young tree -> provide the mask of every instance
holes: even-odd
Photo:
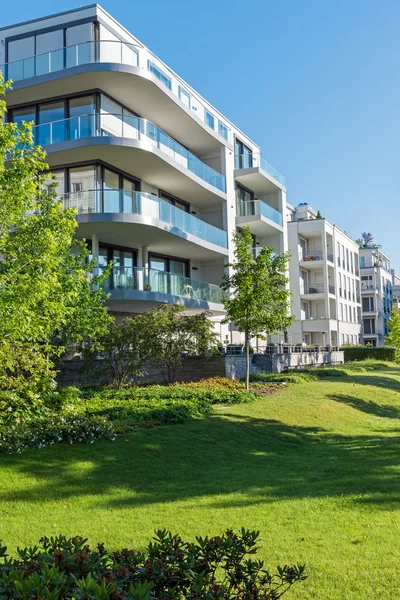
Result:
[[[150,357],[149,361],[162,375],[165,383],[174,383],[177,372],[183,363],[183,354],[206,354],[212,345],[216,343],[216,335],[213,328],[213,324],[210,320],[207,311],[194,315],[184,315],[184,307],[165,304],[146,312],[142,316]]]
[[[6,110],[5,101],[1,99],[8,85],[0,82],[0,297],[0,373],[7,373],[8,367],[1,360],[7,354],[7,350],[18,344],[19,362],[23,363],[21,353],[25,347],[32,357],[32,350],[44,354],[50,371],[53,365],[52,360],[57,353],[53,343],[56,337],[63,343],[82,340],[87,336],[92,337],[104,331],[110,319],[104,301],[106,297],[99,285],[101,280],[91,276],[92,265],[87,263],[88,251],[84,243],[75,239],[76,222],[74,211],[63,207],[57,196],[54,185],[47,189],[45,183],[48,177],[43,174],[48,168],[44,151],[33,143],[32,128],[30,124],[3,123]]]
[[[391,312],[389,324],[390,330],[389,334],[386,336],[385,345],[395,347],[397,351],[396,355],[396,361],[400,363],[400,316],[399,311],[396,305],[394,304]]]
[[[266,334],[271,334],[286,330],[293,320],[289,311],[290,292],[287,288],[288,281],[286,274],[289,257],[289,253],[275,254],[271,247],[263,248],[255,259],[252,251],[253,241],[250,226],[245,226],[243,230],[234,234],[235,254],[235,261],[227,265],[221,286],[223,290],[230,291],[230,296],[223,301],[226,312],[225,324],[234,322],[239,331],[244,333],[246,356],[246,387],[249,388],[249,353],[250,337],[256,337],[265,338]],[[229,276],[228,268],[233,271]]]

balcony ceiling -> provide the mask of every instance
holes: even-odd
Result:
[[[148,247],[149,251],[199,261],[219,261],[222,267],[225,257],[228,253],[227,249],[210,244],[206,241],[192,236],[184,238],[161,228],[166,224],[155,219],[147,221],[154,221],[154,225],[146,222],[146,218],[139,215],[124,215],[112,213],[96,214],[78,215],[79,228],[77,233],[80,238],[90,239],[93,233],[98,235],[100,242],[132,248]],[[155,223],[160,223],[158,228]]]
[[[284,186],[271,177],[268,176],[267,173],[258,167],[254,167],[250,168],[247,168],[235,170],[234,173],[235,180],[254,192],[258,196],[263,196],[269,193],[273,193],[285,189]]]
[[[158,189],[162,189],[186,201],[195,203],[201,208],[214,208],[226,198],[226,194],[201,179],[148,141],[114,137],[91,137],[78,140],[63,142],[46,146],[44,148],[48,154],[47,160],[51,169],[61,165],[90,161],[101,160],[133,176],[142,180]]]
[[[242,227],[247,224],[250,228],[253,234],[260,237],[279,234],[283,232],[283,227],[271,220],[267,218],[262,215],[251,215],[253,216],[236,217],[236,224],[238,227]]]
[[[189,298],[185,298],[168,294],[162,294],[154,292],[144,292],[133,290],[111,290],[111,295],[107,303],[110,311],[133,313],[140,313],[151,309],[164,303],[169,303],[180,304],[185,307],[186,314],[196,314],[207,310],[211,312],[213,316],[223,316],[224,312],[223,305],[201,301]]]
[[[7,102],[9,106],[69,95],[90,90],[101,90],[143,118],[152,121],[174,138],[199,156],[211,153],[220,153],[221,148],[228,144],[218,133],[209,128],[195,112],[186,106],[147,70],[136,67],[109,63],[98,63],[74,67],[16,82],[13,90],[7,93]]]

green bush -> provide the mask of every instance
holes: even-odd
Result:
[[[90,418],[79,416],[69,416],[54,414],[50,416],[36,418],[26,422],[10,425],[0,424],[0,453],[6,453],[10,454],[19,453],[29,448],[36,448],[40,449],[53,444],[63,443],[70,444],[77,442],[88,442],[92,443],[97,439],[107,437],[115,439],[114,429],[111,424],[102,418]]]
[[[8,558],[6,547],[0,547],[0,598],[7,598],[63,600],[156,600],[193,600],[278,599],[296,583],[306,578],[304,565],[278,567],[275,575],[265,569],[263,562],[253,557],[257,550],[259,532],[242,530],[239,535],[229,530],[221,536],[201,538],[197,537],[195,542],[184,542],[179,536],[160,530],[144,552],[128,549],[110,553],[99,543],[94,551],[89,546],[86,539],[78,536],[70,539],[63,536],[40,539],[40,545],[22,549],[18,548],[16,558]]]
[[[269,383],[278,383],[282,382],[291,383],[301,383],[315,381],[318,379],[315,375],[304,372],[293,372],[274,373],[268,373],[270,372],[254,374],[250,376],[250,382]]]
[[[372,359],[390,362],[396,362],[396,348],[388,346],[376,347],[369,347],[361,345],[359,346],[345,346],[340,349],[344,351],[344,358],[345,362],[354,361],[359,361],[367,359]]]

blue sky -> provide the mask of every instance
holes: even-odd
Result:
[[[363,230],[372,231],[376,243],[381,243],[392,259],[392,265],[400,271],[400,174],[399,170],[400,130],[400,2],[396,0],[263,0],[204,0],[197,2],[178,0],[153,0],[146,2],[127,0],[102,0],[101,5],[176,71],[232,121],[261,146],[263,155],[286,174],[289,203],[308,202],[324,216],[356,238]],[[85,5],[91,2],[36,0],[3,3],[1,26]]]

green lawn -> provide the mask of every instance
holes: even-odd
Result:
[[[262,536],[261,554],[271,566],[288,562],[306,562],[310,578],[291,592],[287,598],[331,600],[399,600],[400,590],[400,367],[389,366],[379,371],[348,374],[338,378],[294,385],[252,404],[216,408],[214,414],[185,424],[140,431],[112,442],[49,448],[0,458],[0,538],[10,547],[34,543],[44,534],[60,533],[88,535],[91,541],[104,541],[111,550],[125,545],[141,547],[149,540],[155,528],[166,527],[189,538],[197,534],[216,534],[229,527],[260,529]]]

